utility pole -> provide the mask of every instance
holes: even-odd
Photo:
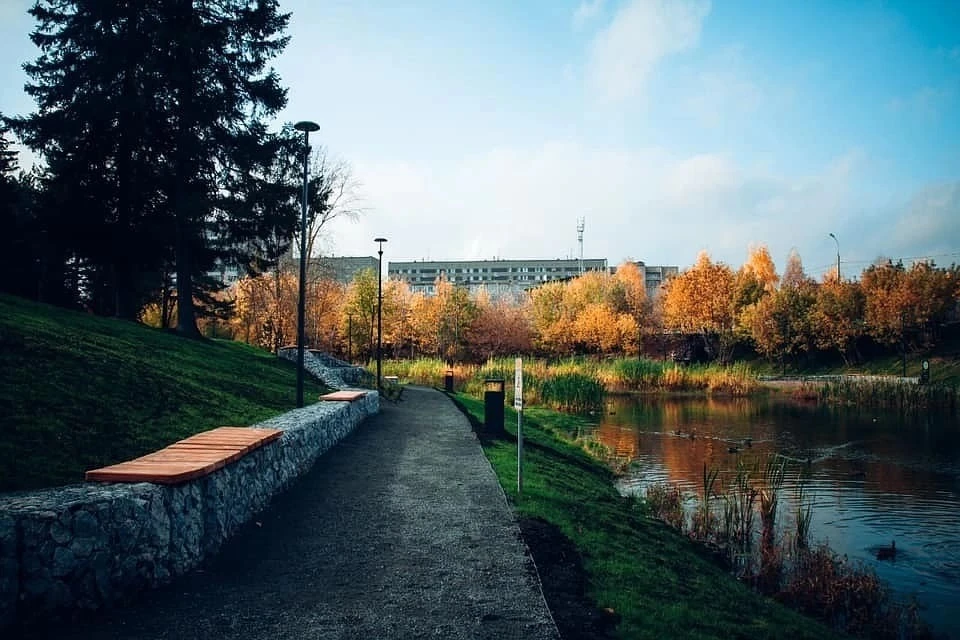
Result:
[[[579,275],[583,275],[584,271],[583,258],[583,235],[585,224],[585,217],[579,217],[577,223],[577,229],[579,248]]]

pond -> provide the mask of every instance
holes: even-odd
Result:
[[[740,456],[764,462],[771,453],[786,456],[790,462],[782,496],[783,512],[793,514],[799,473],[808,462],[812,475],[805,488],[814,501],[811,541],[828,543],[837,553],[865,563],[892,587],[899,599],[915,593],[924,619],[939,633],[960,639],[960,420],[939,415],[902,416],[897,413],[817,406],[780,398],[751,399],[688,397],[609,396],[596,436],[619,455],[635,461],[621,481],[622,493],[642,493],[645,487],[657,483],[675,483],[690,494],[702,492],[703,464],[721,471],[720,479],[729,478]],[[877,560],[877,551],[895,540],[897,552],[894,559]],[[781,516],[792,527],[792,515]]]

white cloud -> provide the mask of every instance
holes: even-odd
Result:
[[[583,0],[578,6],[573,15],[573,24],[576,29],[582,28],[588,22],[599,14],[604,4],[604,0]]]
[[[782,264],[791,247],[796,246],[809,267],[832,263],[834,248],[828,232],[840,233],[846,255],[861,242],[864,253],[871,249],[864,233],[854,234],[862,201],[850,188],[859,169],[859,153],[843,155],[809,176],[790,176],[738,163],[732,155],[719,153],[680,157],[658,148],[635,150],[588,147],[569,141],[555,141],[531,148],[504,148],[466,157],[436,172],[404,164],[355,167],[364,187],[370,214],[356,224],[340,223],[331,229],[336,254],[370,254],[376,249],[371,239],[381,233],[390,239],[387,259],[456,259],[506,257],[564,257],[576,252],[576,219],[586,217],[584,252],[591,257],[604,257],[615,263],[629,256],[656,264],[690,265],[700,249],[707,249],[717,259],[739,265],[751,244],[766,243],[777,261]],[[879,246],[890,238],[871,240]]]
[[[658,62],[665,57],[695,47],[698,42],[703,22],[710,10],[709,0],[631,0],[617,12],[608,26],[599,32],[590,46],[587,68],[591,87],[603,101],[614,102],[632,97],[640,93],[648,77]]]
[[[936,262],[943,264],[960,261],[960,226],[957,221],[960,210],[960,181],[926,185],[917,191],[886,220],[876,227],[875,242],[877,249],[868,259],[881,255],[897,257],[944,256]]]

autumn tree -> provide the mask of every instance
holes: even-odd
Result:
[[[771,360],[779,360],[785,364],[787,360],[814,350],[814,332],[811,314],[816,302],[816,287],[810,282],[794,286],[782,287],[770,294],[762,297],[758,302],[744,310],[743,319],[746,328],[758,352]]]
[[[320,349],[328,353],[338,351],[342,342],[341,327],[342,308],[346,299],[346,287],[330,277],[308,281],[306,287],[307,291],[305,311],[305,336],[306,342],[310,347]]]
[[[764,293],[770,294],[776,291],[780,279],[776,272],[776,268],[767,248],[764,244],[749,249],[748,258],[741,269],[745,272],[748,273],[759,282]]]
[[[572,320],[565,311],[564,303],[565,283],[561,282],[548,282],[530,291],[531,319],[535,335],[535,345],[540,349],[549,353],[560,354],[572,351],[573,339]]]
[[[857,362],[860,358],[857,346],[858,341],[864,334],[864,322],[865,300],[863,291],[859,282],[853,281],[839,281],[835,278],[826,278],[822,284],[817,287],[816,303],[812,312],[811,321],[816,330],[815,335],[816,346],[823,350],[836,350],[841,356],[846,364]]]
[[[721,263],[713,263],[706,252],[701,252],[694,266],[668,281],[664,288],[662,305],[665,328],[688,334],[698,334],[702,336],[707,355],[725,360],[732,350],[734,321],[732,300],[736,278],[728,265]]]
[[[373,357],[376,352],[376,316],[378,301],[377,273],[372,269],[364,269],[356,274],[347,289],[341,321],[342,328],[346,331],[348,323],[351,334],[348,338],[353,346],[354,354],[362,354],[368,359]]]
[[[297,314],[298,282],[290,273],[279,272],[242,278],[234,286],[234,312],[232,320],[234,335],[239,339],[276,353],[279,348],[295,341],[297,336]]]
[[[936,268],[934,262],[916,262],[906,273],[904,284],[909,293],[908,302],[909,306],[907,319],[910,325],[916,329],[916,340],[919,346],[927,346],[932,343],[938,327],[949,319],[955,310],[960,299],[960,282],[957,277],[960,272],[956,267],[950,269]]]
[[[462,360],[463,351],[469,331],[477,315],[477,310],[466,288],[456,286],[447,279],[444,273],[440,275],[435,282],[435,302],[437,306],[438,318],[437,333],[438,357],[450,361]]]
[[[781,281],[781,287],[796,287],[808,280],[804,270],[802,260],[798,252],[795,248],[790,251]]]
[[[412,302],[413,297],[407,282],[399,279],[390,279],[384,283],[383,292],[383,321],[384,343],[390,350],[395,358],[400,358],[402,347],[413,344]]]
[[[478,313],[468,333],[469,352],[474,358],[483,360],[500,356],[528,353],[532,347],[533,332],[529,317],[529,303],[525,300],[521,302],[513,301],[506,297],[492,299],[486,289],[481,289],[473,298]]]
[[[865,298],[865,317],[867,332],[879,343],[890,346],[900,341],[903,336],[907,315],[914,298],[907,289],[904,264],[885,260],[871,266],[862,273],[862,287]]]
[[[615,299],[622,292],[624,305],[614,303],[612,308],[620,314],[626,313],[633,321],[634,332],[630,334],[629,339],[624,343],[637,340],[639,349],[639,333],[644,330],[648,330],[651,324],[652,306],[648,298],[644,274],[634,262],[626,261],[618,266],[615,275],[615,289],[612,295]],[[627,329],[623,325],[621,329]],[[625,324],[620,320],[621,325]]]

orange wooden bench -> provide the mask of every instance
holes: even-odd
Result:
[[[350,391],[342,390],[329,393],[319,396],[320,401],[344,401],[351,402],[366,396],[366,391]]]
[[[158,451],[132,460],[86,472],[85,477],[87,481],[118,482],[152,482],[162,484],[178,484],[210,474],[250,452],[281,437],[282,430],[239,427],[220,427],[186,438]]]

